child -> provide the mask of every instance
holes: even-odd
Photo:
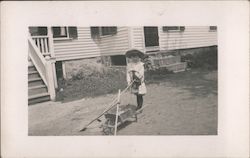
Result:
[[[144,63],[140,61],[143,58],[144,54],[138,50],[134,49],[126,52],[126,56],[132,61],[127,63],[127,81],[129,85],[134,79],[134,82],[131,87],[131,92],[136,95],[137,99],[137,110],[141,109],[143,105],[143,95],[147,94],[146,93],[146,87],[144,81]]]

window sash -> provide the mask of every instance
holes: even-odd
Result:
[[[180,31],[181,32],[185,30],[185,26],[163,26],[163,31],[166,32],[176,31]]]
[[[53,38],[67,38],[68,36],[68,32],[67,27],[52,27],[53,33]]]
[[[217,31],[217,26],[209,26],[209,30],[212,31]]]
[[[68,29],[68,37],[73,39],[77,39],[78,37],[78,32],[77,27],[73,26],[69,26]]]
[[[94,27],[90,27],[91,35],[92,37],[96,37],[109,35],[113,35],[117,33],[117,27],[112,27],[114,26],[110,27],[102,27],[92,26]]]
[[[117,30],[117,27],[101,27],[101,35],[103,36],[107,35],[111,35],[116,34]]]
[[[29,31],[32,37],[33,36],[47,36],[47,31],[48,33],[47,28],[48,27],[29,27]]]
[[[95,26],[96,27],[90,27],[91,35],[92,37],[96,37],[100,35],[100,28]]]

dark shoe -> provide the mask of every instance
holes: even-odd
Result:
[[[143,109],[142,108],[138,109],[136,111],[137,114],[143,113],[142,112]]]
[[[143,106],[137,106],[136,111],[140,110],[142,107]]]

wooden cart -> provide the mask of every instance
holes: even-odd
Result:
[[[128,121],[137,121],[137,115],[144,108],[142,108],[138,111],[136,111],[136,106],[130,105],[131,104],[125,105],[120,105],[121,100],[120,99],[122,94],[124,94],[130,87],[134,82],[134,80],[121,92],[119,89],[118,93],[118,97],[114,99],[110,105],[98,116],[92,120],[81,129],[80,128],[80,132],[85,131],[89,125],[96,121],[101,121],[100,119],[104,114],[105,118],[105,122],[104,120],[102,125],[103,131],[104,134],[109,135],[113,134],[116,135],[117,131],[117,127],[124,123]]]
[[[102,123],[103,134],[108,135],[116,135],[116,129],[121,125],[128,121],[133,122],[137,122],[137,117],[136,106],[134,106],[129,104],[127,105],[123,105],[118,107],[118,113],[117,111],[117,107],[114,107],[110,110],[103,116],[105,116],[105,120],[103,124]]]

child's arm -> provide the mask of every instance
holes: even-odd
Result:
[[[139,68],[136,72],[137,73],[135,73],[138,78],[142,79],[144,75],[144,66],[142,62]]]
[[[126,69],[127,73],[126,75],[127,81],[128,85],[131,81],[130,69],[129,69],[127,65],[127,71]]]

